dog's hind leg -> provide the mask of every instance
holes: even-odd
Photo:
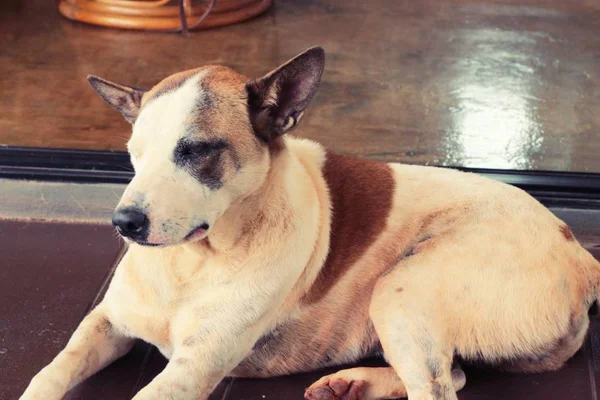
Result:
[[[517,372],[534,373],[557,370],[563,366],[582,346],[588,330],[589,324],[589,318],[584,312],[579,315],[573,316],[570,322],[568,331],[554,343],[547,344],[547,348],[526,357],[521,357],[505,361],[499,364],[498,368],[504,371],[511,372]]]
[[[427,283],[420,274],[412,271],[420,271],[417,267],[423,265],[417,262],[409,266],[405,264],[398,267],[385,276],[381,277],[375,287],[369,310],[370,316],[381,343],[385,357],[403,382],[406,388],[407,395],[410,400],[457,400],[456,391],[464,386],[464,379],[455,379],[465,375],[456,373],[453,380],[452,368],[454,353],[454,347],[448,337],[444,307],[440,303],[434,285],[424,291],[423,285]]]
[[[310,400],[377,400],[403,398],[407,396],[406,389],[403,383],[393,368],[389,367],[385,368],[372,368],[359,367],[339,371],[339,372],[323,377],[311,385],[305,392],[305,399]],[[465,384],[466,379],[463,371],[458,368],[452,371],[452,377],[455,390],[460,390]]]

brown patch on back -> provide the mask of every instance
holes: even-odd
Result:
[[[403,292],[404,289],[401,287],[397,287],[395,291],[399,293]]]
[[[323,174],[329,190],[332,208],[332,215],[330,239],[330,250],[326,261],[317,279],[302,301],[306,303],[314,303],[323,298],[333,286],[376,240],[381,232],[386,229],[386,221],[391,209],[395,183],[391,170],[387,164],[379,163],[328,153],[326,162],[323,169]]]
[[[560,230],[563,235],[567,241],[574,241],[575,239],[574,235],[569,226],[565,224],[560,227]]]

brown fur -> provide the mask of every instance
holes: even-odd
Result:
[[[143,94],[141,105],[142,107],[152,100],[166,93],[171,92],[175,90],[181,86],[186,80],[195,75],[207,67],[202,67],[204,68],[199,68],[181,72],[174,74],[163,80],[152,88],[152,89]]]
[[[109,334],[112,328],[112,325],[108,318],[102,318],[100,322],[96,328],[97,329],[99,333],[105,334]]]
[[[326,262],[317,280],[305,297],[303,301],[309,304],[318,301],[327,295],[332,286],[341,279],[347,269],[354,265],[359,257],[374,243],[380,233],[384,231],[388,214],[392,204],[392,197],[394,189],[394,182],[389,168],[383,164],[372,163],[332,153],[328,153],[323,173],[330,192],[333,215],[331,225],[330,251]]]
[[[574,235],[568,225],[565,224],[560,227],[560,230],[563,235],[567,241],[574,241],[575,239]]]

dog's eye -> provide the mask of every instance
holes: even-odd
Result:
[[[203,158],[208,156],[227,147],[226,142],[218,140],[219,141],[207,141],[192,143],[180,143],[176,152],[179,157],[186,159],[192,159]]]

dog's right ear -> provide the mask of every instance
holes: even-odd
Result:
[[[256,135],[262,140],[267,143],[296,127],[319,85],[324,67],[324,50],[319,47],[312,47],[263,77],[249,82],[246,86],[248,97],[248,107],[250,119]]]
[[[118,84],[111,82],[95,76],[91,75],[87,77],[88,81],[92,87],[100,96],[105,102],[120,112],[129,123],[134,124],[140,111],[142,96],[147,90]]]

